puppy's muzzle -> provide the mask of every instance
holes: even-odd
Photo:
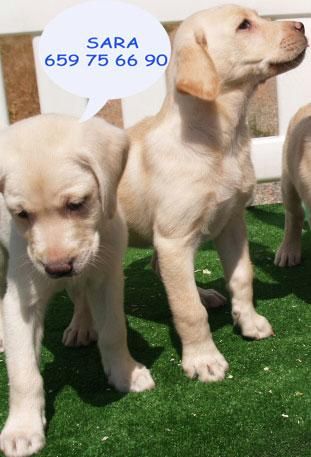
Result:
[[[58,278],[66,276],[71,276],[73,273],[73,261],[71,260],[67,262],[58,262],[48,263],[44,265],[45,272],[51,277],[54,278]]]

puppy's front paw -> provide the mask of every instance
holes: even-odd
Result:
[[[213,289],[205,289],[198,287],[198,290],[202,304],[207,308],[210,309],[221,307],[225,305],[226,303],[226,298],[221,294],[215,290]]]
[[[229,367],[228,363],[223,356],[218,350],[213,342],[208,342],[204,344],[195,344],[187,345],[183,350],[182,366],[187,376],[194,380],[196,378],[205,383],[210,382],[220,381],[225,378],[225,374]]]
[[[108,382],[115,387],[118,391],[125,392],[142,392],[146,390],[150,390],[154,388],[155,384],[149,370],[144,366],[133,360],[132,361],[117,367],[116,366],[111,368],[110,372],[106,371],[108,378]]]
[[[253,311],[254,312],[241,314],[242,313],[233,313],[234,323],[240,327],[242,335],[247,338],[258,340],[266,338],[275,335],[272,327],[269,322],[264,316],[260,315]]]
[[[88,321],[86,322],[78,320],[73,318],[71,322],[64,332],[62,341],[65,346],[70,347],[76,347],[87,346],[92,343],[97,341],[97,333],[93,327],[93,323]]]
[[[291,243],[285,243],[283,242],[279,248],[275,256],[274,264],[280,267],[286,267],[286,266],[290,267],[298,265],[301,263],[301,251],[300,242],[298,246],[298,244],[293,242]]]
[[[155,384],[149,370],[144,366],[140,364],[137,363],[134,369],[131,374],[129,389],[130,392],[140,392],[153,389],[155,386]]]
[[[38,419],[32,420],[32,417],[24,417],[9,418],[0,436],[0,448],[6,457],[26,457],[36,453],[44,447],[45,443],[45,439],[43,425],[43,421]]]

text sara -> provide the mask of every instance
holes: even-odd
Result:
[[[116,36],[114,37],[107,37],[103,39],[101,39],[97,37],[90,37],[88,40],[87,44],[87,48],[91,49],[95,49],[97,48],[101,49],[106,48],[112,49],[121,48],[125,49],[132,48],[139,48],[137,40],[135,37],[125,40],[125,39],[121,37]]]

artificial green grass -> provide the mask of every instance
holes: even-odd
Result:
[[[311,421],[310,367],[311,236],[310,230],[305,232],[303,238],[304,263],[297,268],[280,269],[273,265],[274,253],[281,240],[283,232],[283,208],[279,205],[258,207],[248,210],[247,215],[251,253],[256,273],[254,288],[258,311],[270,320],[276,333],[276,337],[261,341],[245,341],[232,326],[229,306],[209,313],[214,339],[230,364],[230,370],[225,381],[213,384],[205,384],[187,379],[182,372],[180,365],[180,344],[173,328],[164,288],[149,266],[152,250],[129,249],[125,261],[126,289],[126,309],[129,325],[129,345],[133,354],[150,368],[156,382],[156,389],[148,393],[126,395],[115,392],[105,381],[96,347],[77,349],[65,348],[61,343],[62,332],[70,319],[72,307],[66,295],[62,294],[55,298],[48,312],[42,360],[42,369],[46,392],[48,428],[46,448],[39,455],[43,457],[97,457],[101,456],[118,457],[181,457],[185,456],[230,457],[310,457]],[[198,253],[196,264],[196,281],[206,287],[213,287],[226,294],[221,266],[213,247],[209,244]],[[6,370],[3,355],[0,359],[1,398],[0,403],[0,427],[5,423],[8,399]]]

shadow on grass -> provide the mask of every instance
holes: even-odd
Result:
[[[285,218],[284,208],[282,204],[279,204],[277,210],[273,212],[269,210],[269,205],[262,206],[260,207],[256,206],[248,207],[247,209],[247,213],[261,222],[268,226],[272,226],[280,229],[283,231],[284,230]],[[309,226],[306,220],[303,227],[307,230],[309,230]],[[275,208],[275,205],[272,206]]]
[[[251,214],[252,216],[262,222],[268,226],[273,226],[282,229],[284,228],[284,213],[283,209],[279,212],[272,212],[268,210],[265,210],[264,206],[260,207],[252,206],[254,207],[251,207],[247,208],[247,213]]]
[[[284,215],[282,206],[272,209],[268,207],[254,207],[248,210],[249,216],[253,219],[258,219],[266,226],[273,226],[281,230],[279,232],[280,236],[277,242],[273,247],[269,244],[271,241],[269,230],[265,239],[267,244],[250,241],[250,248],[251,258],[253,263],[257,269],[269,275],[272,281],[264,282],[255,277],[254,284],[254,295],[263,299],[270,299],[281,298],[293,294],[307,303],[310,303],[310,290],[311,256],[311,233],[306,223],[302,238],[302,264],[295,267],[289,267],[281,268],[274,265],[274,257],[277,249],[283,238],[284,222]],[[248,225],[251,226],[252,222],[251,220]],[[259,234],[263,239],[263,233]]]
[[[42,373],[44,381],[46,396],[46,413],[48,425],[55,413],[55,401],[60,392],[68,388],[73,389],[83,401],[93,406],[100,407],[119,401],[126,393],[119,393],[112,387],[108,383],[102,367],[99,351],[96,344],[83,348],[67,348],[61,342],[63,330],[70,320],[73,306],[65,293],[61,297],[57,296],[49,308],[45,335],[43,346],[51,352],[53,358],[52,362],[46,362]],[[162,352],[163,347],[150,347],[145,339],[136,331],[128,326],[128,337],[131,354],[141,363],[150,368]]]
[[[160,279],[153,271],[150,266],[151,260],[151,256],[147,256],[131,263],[125,270],[126,281],[125,290],[125,307],[126,313],[138,317],[148,320],[160,323],[166,323],[171,317],[166,293],[163,285]],[[208,310],[212,325],[212,329],[216,330],[224,325],[228,323],[228,319],[219,319],[219,314],[224,314],[223,310],[228,311],[229,308],[227,304],[225,307],[218,309],[212,309]],[[223,278],[219,278],[214,281],[209,281],[208,288],[215,289],[225,295],[226,295],[225,283]],[[201,283],[197,280],[197,285],[206,289],[206,284]]]

